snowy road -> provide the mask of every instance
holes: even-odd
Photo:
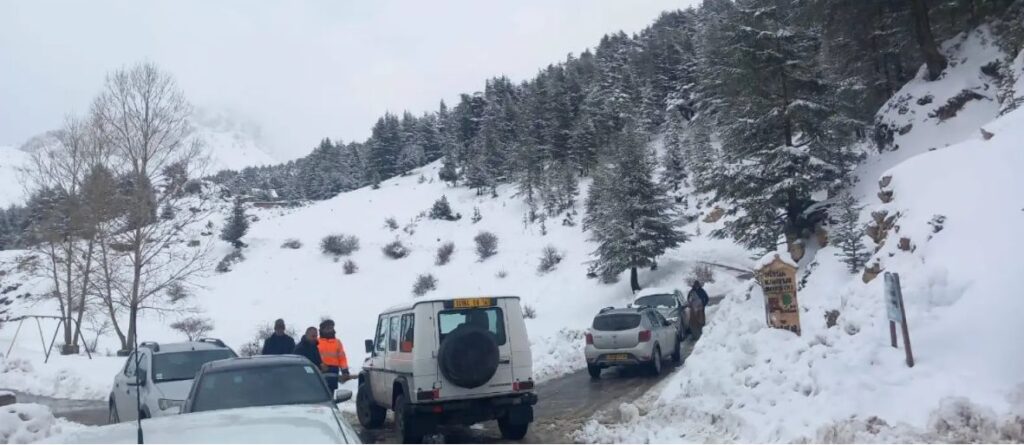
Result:
[[[70,421],[87,425],[106,425],[108,418],[108,410],[105,402],[94,400],[57,399],[49,397],[33,395],[15,391],[10,391],[15,393],[18,403],[33,403],[47,406],[51,409],[56,417],[64,418]]]

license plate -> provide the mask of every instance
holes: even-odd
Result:
[[[456,299],[452,300],[452,307],[457,309],[466,308],[488,307],[493,306],[493,298],[481,297],[479,298],[470,298]]]
[[[627,354],[610,354],[606,356],[606,359],[610,361],[624,361],[629,360],[629,355]]]

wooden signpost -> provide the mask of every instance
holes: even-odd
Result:
[[[796,275],[797,268],[793,265],[782,260],[779,255],[775,254],[774,259],[767,263],[757,271],[757,279],[762,288],[765,297],[766,315],[768,327],[790,330],[800,336],[801,330],[799,316],[799,307],[797,298]]]
[[[891,342],[892,347],[899,349],[897,343],[896,323],[900,324],[902,328],[902,334],[904,341],[904,347],[906,354],[906,362],[909,367],[914,367],[914,362],[905,310],[898,273],[885,272],[884,276],[885,292],[884,294],[886,303],[887,315],[889,319]]]

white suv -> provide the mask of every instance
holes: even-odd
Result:
[[[359,375],[356,403],[359,422],[367,429],[381,428],[388,408],[394,411],[396,426],[405,442],[419,442],[443,423],[468,425],[496,419],[503,437],[514,440],[523,439],[533,418],[533,405],[537,403],[532,376],[532,359],[529,342],[518,297],[482,297],[420,301],[386,310],[379,316],[375,339],[365,341],[367,358]]]
[[[206,363],[217,360],[236,357],[236,353],[218,339],[202,339],[197,341],[161,345],[154,342],[142,342],[138,350],[130,354],[123,369],[115,377],[112,391],[109,398],[109,424],[136,419],[140,416],[147,418],[178,414],[188,395],[197,371]]]

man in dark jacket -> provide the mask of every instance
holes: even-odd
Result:
[[[281,318],[275,321],[273,334],[265,340],[262,352],[263,355],[280,355],[291,354],[294,350],[296,345],[294,339],[285,333],[285,323]]]
[[[322,363],[321,357],[317,346],[318,342],[318,335],[317,328],[313,327],[308,327],[304,335],[298,344],[294,349],[293,354],[302,356],[308,359],[319,369]]]
[[[703,306],[707,306],[709,303],[709,296],[702,286],[701,282],[695,279],[692,284],[691,292],[695,292],[699,297],[701,301]]]

